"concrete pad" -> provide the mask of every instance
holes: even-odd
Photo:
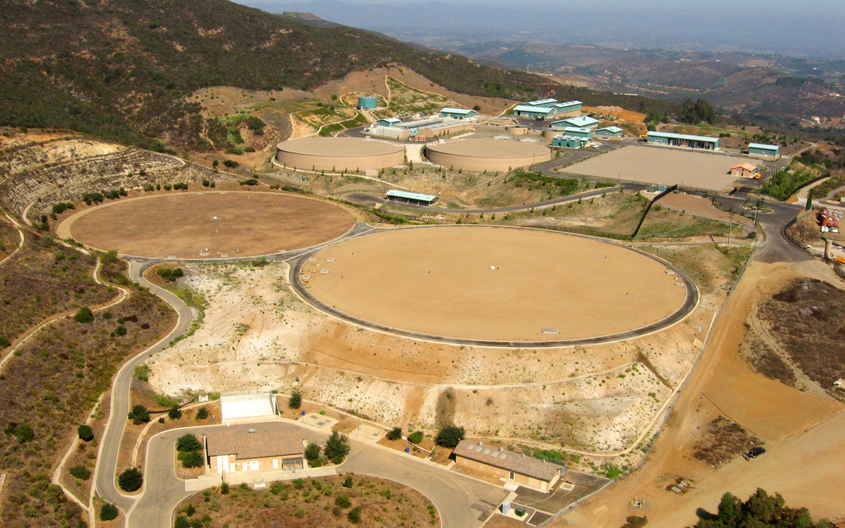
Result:
[[[365,424],[364,424],[350,431],[349,436],[358,439],[373,443],[376,443],[384,437],[386,433],[386,430]]]
[[[316,413],[310,413],[299,421],[327,432],[331,432],[332,428],[338,423],[338,420]]]

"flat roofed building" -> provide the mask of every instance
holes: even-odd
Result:
[[[567,102],[559,103],[555,103],[551,106],[556,109],[559,116],[568,117],[575,117],[579,115],[582,108],[582,101],[569,101]]]
[[[730,172],[732,176],[741,177],[752,178],[756,177],[759,173],[759,167],[747,162],[731,167]]]
[[[554,137],[551,146],[567,148],[583,148],[589,143],[589,139],[586,138],[560,134]]]
[[[277,415],[277,401],[274,395],[270,393],[233,393],[221,395],[220,399],[222,420],[234,420],[248,418],[252,418]]]
[[[558,481],[566,469],[561,466],[491,446],[485,445],[481,442],[462,440],[454,451],[457,466],[498,476],[502,478],[533,489],[548,493]]]
[[[394,201],[416,205],[426,206],[430,206],[438,201],[438,197],[434,195],[430,195],[410,192],[397,190],[388,190],[384,197],[390,201]]]
[[[394,117],[389,117],[387,118],[379,119],[377,124],[381,126],[388,127],[400,125],[403,122],[399,119]]]
[[[476,117],[476,113],[472,110],[463,109],[447,107],[440,110],[440,116],[444,118],[459,119],[470,119]]]
[[[750,143],[748,149],[749,154],[750,156],[766,158],[775,159],[779,156],[779,147],[775,145],[770,145],[754,143]]]
[[[622,137],[624,132],[623,129],[615,126],[601,128],[596,131],[596,135],[606,137]]]
[[[518,105],[513,108],[514,115],[526,117],[538,118],[536,117],[547,118],[554,117],[557,113],[556,109],[548,107],[525,105]]]
[[[255,424],[252,428],[242,427],[214,428],[207,433],[205,442],[207,460],[211,472],[220,474],[234,472],[278,470],[304,470],[304,450],[302,436],[298,427],[285,424]]]
[[[560,125],[581,128],[594,128],[598,126],[599,121],[591,117],[587,116],[578,116],[560,120],[552,124],[556,125]]]
[[[554,105],[559,102],[557,100],[552,98],[547,98],[549,99],[538,100],[525,103],[525,105],[531,106],[542,107],[550,107]]]
[[[565,127],[563,135],[568,136],[576,137],[586,139],[592,139],[594,135],[594,131],[588,128],[572,127]]]
[[[719,149],[719,138],[699,136],[662,132],[649,131],[647,135],[647,142],[650,144],[660,144],[674,146],[681,146],[709,150],[715,150]]]

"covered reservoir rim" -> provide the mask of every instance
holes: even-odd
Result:
[[[521,158],[535,156],[539,157],[550,156],[551,150],[547,147],[538,143],[508,140],[484,139],[478,138],[431,144],[426,145],[426,150],[446,154],[462,156],[468,156],[480,158],[503,159]]]
[[[297,154],[316,156],[354,157],[364,157],[393,154],[405,151],[403,146],[383,141],[340,137],[314,137],[283,141],[276,145],[279,151]]]

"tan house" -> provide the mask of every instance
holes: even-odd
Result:
[[[745,162],[731,167],[730,172],[731,176],[738,177],[755,178],[759,177],[759,167],[747,162]]]
[[[531,457],[486,445],[479,441],[475,442],[467,440],[462,440],[454,451],[457,466],[468,469],[498,476],[526,487],[548,493],[558,481],[565,470],[563,467]]]
[[[298,470],[304,468],[304,450],[302,437],[298,427],[283,424],[254,424],[247,427],[233,427],[211,430],[206,435],[206,456],[211,473],[218,473],[277,470]]]

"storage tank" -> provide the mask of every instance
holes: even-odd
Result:
[[[358,96],[358,108],[363,109],[375,109],[378,105],[378,101],[377,97],[373,96]]]

